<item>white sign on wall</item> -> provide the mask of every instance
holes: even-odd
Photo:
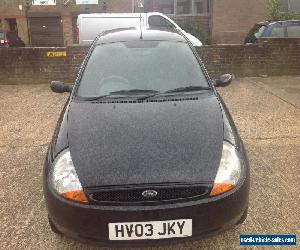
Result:
[[[32,5],[56,5],[56,0],[32,0]]]
[[[83,4],[98,4],[98,0],[76,0],[76,4],[78,5]]]

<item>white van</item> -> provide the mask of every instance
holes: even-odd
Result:
[[[78,16],[77,24],[78,32],[78,40],[80,45],[88,45],[92,43],[96,36],[105,31],[115,29],[122,28],[141,27],[139,26],[148,27],[159,27],[176,29],[182,32],[190,41],[194,46],[202,46],[202,42],[197,38],[181,29],[174,21],[165,15],[161,13],[157,12],[152,12],[150,13],[117,13],[95,14],[82,14]]]

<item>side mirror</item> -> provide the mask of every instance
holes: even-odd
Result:
[[[66,84],[60,81],[52,81],[50,85],[51,90],[56,93],[59,93],[72,92],[73,86],[74,85],[64,85]]]
[[[215,81],[215,87],[225,87],[227,86],[232,82],[233,78],[231,74],[224,74],[220,76],[220,78]]]

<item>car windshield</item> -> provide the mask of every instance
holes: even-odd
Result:
[[[164,92],[178,88],[182,88],[190,86],[199,87],[198,90],[209,87],[205,76],[193,52],[187,44],[182,42],[156,41],[141,41],[122,42],[97,45],[90,58],[84,72],[78,89],[77,96],[85,98],[90,98],[111,95],[124,95],[155,94]]]
[[[4,33],[2,32],[0,32],[0,39],[3,39],[4,37]]]
[[[253,31],[253,33],[256,38],[260,38],[261,37],[263,33],[266,28],[266,26],[256,25]]]
[[[246,41],[247,42],[255,42],[257,39],[262,37],[264,30],[265,32],[266,27],[265,25],[257,24],[250,30],[250,31],[247,36]]]

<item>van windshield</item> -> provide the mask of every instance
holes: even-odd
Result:
[[[4,33],[2,32],[0,32],[0,39],[4,39]]]
[[[205,76],[197,59],[188,45],[182,42],[156,41],[141,41],[122,42],[99,45],[95,48],[89,60],[83,75],[78,89],[77,96],[87,98],[106,96],[113,92],[132,90],[141,90],[159,92],[165,92],[172,89],[180,88],[190,86],[196,86],[205,88],[209,87]]]

